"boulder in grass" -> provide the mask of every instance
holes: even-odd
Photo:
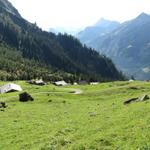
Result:
[[[7,106],[5,102],[0,102],[0,108],[6,108]]]
[[[124,104],[128,104],[132,102],[140,102],[145,101],[149,99],[150,99],[148,95],[144,94],[146,95],[143,95],[139,97],[129,99],[124,102]]]
[[[141,95],[143,96],[139,97],[138,101],[145,101],[149,99],[149,96],[147,95]]]
[[[132,102],[136,102],[138,99],[138,97],[134,98],[132,98],[125,101],[124,104],[127,105],[125,104],[130,104]]]
[[[24,93],[19,94],[19,101],[23,102],[32,101],[34,100],[32,96],[26,92],[22,92]]]

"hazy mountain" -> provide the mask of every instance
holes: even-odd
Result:
[[[103,53],[112,58],[112,59],[118,67],[122,69],[127,73],[131,75],[133,75],[138,79],[150,79],[150,59],[149,61],[150,55],[150,16],[144,13],[142,13],[136,18],[130,21],[124,22],[126,23],[121,24],[121,26],[110,33],[91,42],[90,45],[91,46],[95,48],[102,53]]]
[[[107,20],[103,18],[102,18],[96,22],[94,26],[106,28],[108,28],[108,30],[112,30],[120,25],[120,23],[116,21],[113,21]]]
[[[107,20],[103,18],[101,18],[97,23],[92,26],[87,27],[82,31],[77,34],[76,37],[80,39],[81,42],[89,46],[90,46],[90,43],[96,39],[108,33],[117,28],[120,24],[119,22]]]
[[[84,46],[75,38],[71,36],[59,34],[57,35],[43,31],[35,24],[32,24],[22,18],[15,8],[6,0],[0,0],[1,7],[0,8],[0,76],[2,79],[5,75],[5,79],[28,79],[37,77],[41,77],[45,78],[50,79],[52,78],[52,74],[56,73],[61,74],[62,78],[73,80],[78,78],[82,79],[93,80],[111,80],[122,79],[122,76],[117,70],[110,59],[100,55],[95,51]],[[54,74],[53,78],[57,77]]]

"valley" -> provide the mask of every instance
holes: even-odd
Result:
[[[94,2],[90,0],[85,2],[81,0],[61,1],[45,1],[37,1],[33,0],[29,2],[25,0],[20,1],[14,0],[0,0],[0,150],[150,150],[150,136],[149,132],[150,126],[150,63],[149,59],[150,55],[150,16],[146,13],[141,13],[142,8],[139,15],[135,17],[139,10],[133,15],[127,7],[134,6],[134,10],[139,2],[133,3],[125,1],[130,5],[126,6],[122,1],[117,2],[109,1],[109,7],[103,0]],[[127,14],[126,18],[136,17],[130,20],[122,22],[114,21],[114,15],[123,17],[122,11],[125,9]],[[106,16],[110,13],[112,20],[103,19],[102,15]],[[92,25],[90,25],[98,16],[102,18]],[[141,2],[138,8],[146,5]],[[116,10],[119,6],[119,11]]]

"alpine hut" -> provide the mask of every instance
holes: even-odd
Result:
[[[19,85],[11,83],[9,83],[0,87],[0,93],[7,93],[17,91],[22,91],[22,89]]]
[[[58,81],[54,83],[55,85],[60,86],[64,86],[68,85],[65,81],[61,80],[63,81]]]

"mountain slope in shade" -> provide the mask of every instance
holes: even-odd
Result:
[[[130,21],[123,23],[120,27],[108,34],[100,38],[97,38],[94,42],[96,43],[91,43],[91,46],[95,48],[100,52],[103,53],[112,58],[112,59],[118,67],[119,68],[123,69],[123,71],[130,75],[134,75],[137,79],[150,79],[150,59],[149,61],[150,55],[150,16],[144,13],[142,13],[136,18]]]
[[[21,16],[17,10],[18,9],[14,8],[12,4],[7,0],[0,0],[0,8],[5,10],[6,11],[10,12],[8,13],[13,13],[11,14],[18,16],[16,17],[21,17]]]
[[[76,37],[80,39],[81,42],[89,46],[90,46],[91,42],[94,42],[94,40],[108,33],[117,28],[120,24],[120,23],[115,21],[111,21],[101,18],[97,23],[92,26],[87,27],[82,31],[78,33]]]
[[[21,57],[30,61],[35,62],[36,66],[39,64],[43,64],[44,68],[47,69],[47,74],[49,74],[49,67],[53,69],[50,71],[55,70],[63,72],[71,73],[80,78],[91,80],[110,80],[123,79],[122,75],[118,72],[111,60],[105,57],[100,55],[95,51],[84,46],[75,38],[71,36],[59,34],[57,35],[43,31],[39,28],[38,28],[36,24],[32,24],[22,18],[20,14],[17,14],[16,9],[12,7],[12,5],[6,0],[0,0],[2,7],[0,7],[0,42],[4,44],[1,49],[4,49],[5,44],[14,49],[18,52]],[[11,65],[7,65],[7,69],[5,68],[3,62],[0,70],[7,71],[7,72],[11,71]],[[17,66],[19,70],[15,72],[20,72],[20,66]],[[1,54],[0,58],[4,57]],[[10,6],[10,10],[9,7],[6,6]],[[26,72],[27,74],[30,72]]]

